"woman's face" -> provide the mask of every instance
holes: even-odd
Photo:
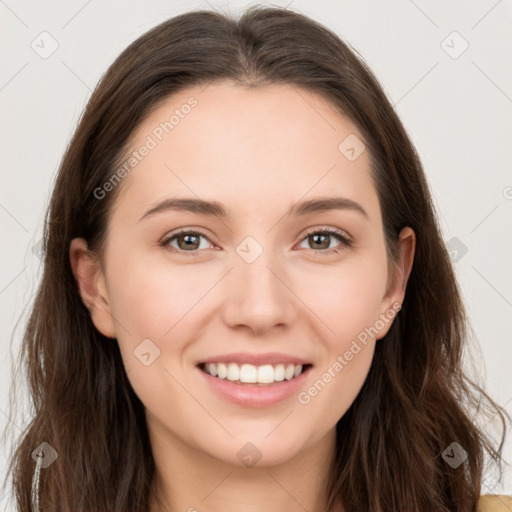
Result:
[[[405,294],[404,274],[387,287],[388,273],[381,214],[377,195],[369,171],[370,157],[354,124],[336,112],[327,101],[310,92],[286,85],[274,85],[252,90],[219,81],[204,88],[190,88],[165,100],[138,128],[131,142],[132,161],[98,192],[98,202],[115,187],[122,187],[111,212],[103,268],[92,278],[84,258],[74,273],[82,278],[81,294],[89,305],[95,326],[104,334],[117,339],[130,383],[146,409],[149,429],[179,445],[234,465],[274,465],[310,450],[327,438],[332,442],[335,425],[355,399],[369,371],[375,344],[388,330]],[[409,272],[414,249],[414,234],[406,230],[402,240],[406,278]],[[78,252],[78,240],[71,245],[72,262]],[[317,203],[331,198],[340,201],[335,205]],[[338,231],[342,238],[324,231]]]

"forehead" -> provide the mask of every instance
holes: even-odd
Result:
[[[370,156],[364,148],[363,137],[352,122],[340,113],[332,103],[316,93],[286,84],[275,84],[251,89],[227,82],[187,88],[167,98],[145,118],[133,133],[129,152],[148,148],[123,180],[118,201],[136,209],[173,195],[183,195],[214,199],[249,213],[280,204],[287,207],[296,201],[313,196],[341,195],[362,203],[371,216],[378,215],[378,201],[370,173]]]

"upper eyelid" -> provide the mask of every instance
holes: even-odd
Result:
[[[319,232],[328,231],[326,232],[333,231],[331,234],[344,237],[345,238],[349,240],[352,240],[352,236],[345,230],[344,229],[326,226],[321,226],[319,227],[314,227],[309,229],[303,234],[303,238],[307,236],[312,233]]]

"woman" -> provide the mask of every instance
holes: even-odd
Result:
[[[505,412],[462,372],[461,360],[468,323],[447,250],[444,246],[421,163],[401,123],[369,68],[333,32],[290,9],[253,7],[238,20],[209,11],[190,12],[164,22],[133,42],[110,67],[91,97],[62,162],[46,219],[44,272],[22,347],[36,413],[10,462],[18,510],[63,511],[287,510],[336,511],[475,511],[479,502],[485,452],[500,466],[503,439],[497,448],[473,422],[472,411],[498,415],[505,429]]]

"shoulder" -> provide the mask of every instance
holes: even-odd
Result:
[[[479,501],[478,512],[512,512],[512,496],[502,495],[482,495]]]

